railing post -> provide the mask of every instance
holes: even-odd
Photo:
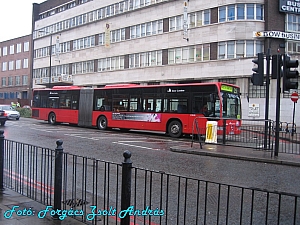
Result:
[[[225,146],[226,142],[226,119],[223,119],[223,137],[222,144],[224,144]]]
[[[3,179],[4,177],[4,130],[0,130],[0,191],[3,191],[4,189]]]
[[[125,158],[123,163],[122,164],[122,182],[121,201],[121,211],[126,210],[130,207],[131,197],[131,175],[132,163],[130,159],[131,155],[131,151],[130,153],[127,149],[123,154],[124,158]],[[128,212],[124,218],[121,218],[121,225],[129,225],[130,223],[130,214],[129,216]]]
[[[62,171],[63,153],[63,146],[62,148],[63,141],[61,140],[57,140],[56,142],[57,146],[55,150],[55,164],[54,191],[54,210],[61,210],[62,194]],[[59,215],[56,214],[51,218],[55,219],[59,219]]]

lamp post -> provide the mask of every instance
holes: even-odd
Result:
[[[50,36],[50,41],[49,56],[49,62],[50,60],[49,65],[49,84],[48,84],[50,89],[51,85],[51,73],[52,59],[52,33]]]

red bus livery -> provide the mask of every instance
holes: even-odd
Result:
[[[102,88],[89,88],[73,86],[57,86],[50,89],[35,89],[33,93],[33,100],[32,117],[38,119],[47,121],[51,124],[60,123],[69,123],[88,127],[93,126],[103,130],[110,128],[118,128],[122,130],[144,130],[161,132],[165,132],[172,137],[179,137],[183,134],[195,134],[194,127],[195,120],[197,120],[199,128],[205,128],[207,121],[211,120],[218,121],[218,127],[222,128],[223,120],[225,119],[230,128],[225,130],[227,134],[240,134],[241,121],[241,112],[240,89],[235,85],[218,82],[212,83],[167,84],[161,85],[147,85],[147,86],[132,84],[108,85]],[[222,129],[218,129],[218,134],[224,133]]]

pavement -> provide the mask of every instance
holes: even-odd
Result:
[[[205,143],[201,142],[202,144],[202,148],[201,150],[199,142],[195,142],[185,144],[177,146],[171,147],[170,150],[174,152],[197,155],[224,158],[240,160],[250,161],[266,163],[278,164],[290,166],[295,166],[300,167],[300,155],[295,154],[279,153],[277,157],[274,156],[274,152],[270,150],[255,149],[251,148],[239,147],[217,144]]]
[[[70,217],[68,217],[61,221],[53,218],[48,212],[44,218],[39,218],[39,212],[45,210],[46,206],[35,201],[12,190],[5,188],[4,190],[0,190],[0,225],[44,225],[80,225],[85,224]],[[201,150],[199,142],[194,142],[193,144],[189,143],[169,148],[171,151],[181,153],[198,155],[208,157],[218,157],[239,160],[244,160],[265,163],[279,164],[283,165],[300,167],[300,155],[280,153],[278,157],[274,157],[274,155],[271,151],[263,150],[256,150],[249,148],[219,145],[220,144],[212,144],[202,143],[202,148]],[[15,208],[15,212],[11,210]]]

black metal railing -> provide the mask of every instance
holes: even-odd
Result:
[[[136,224],[156,225],[161,224],[180,225],[203,224],[300,224],[300,193],[290,193],[238,186],[176,175],[163,172],[134,167],[130,159],[131,154],[127,150],[124,154],[124,163],[116,163],[104,161],[98,159],[71,154],[63,151],[62,141],[57,141],[55,150],[44,148],[4,139],[3,132],[0,136],[0,148],[3,141],[3,148],[1,152],[3,159],[3,169],[0,174],[3,178],[3,187],[9,188],[47,206],[48,214],[56,209],[77,212],[72,217],[87,224],[119,224],[123,225]],[[60,219],[64,219],[64,215],[52,215]]]

